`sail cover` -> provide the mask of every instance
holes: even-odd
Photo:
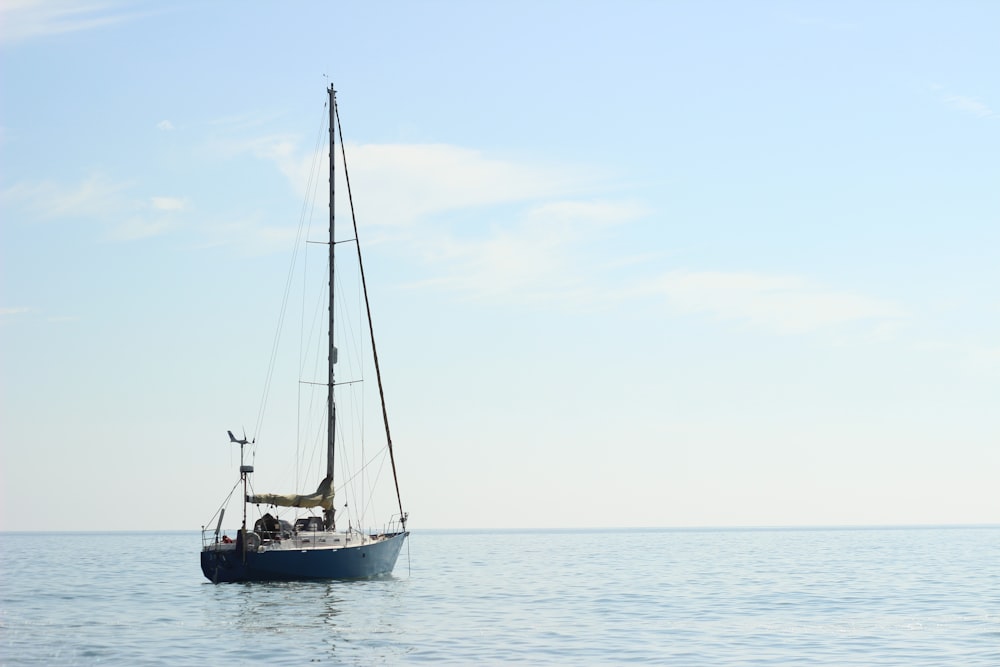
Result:
[[[247,495],[247,501],[251,503],[289,507],[309,508],[314,507],[321,507],[328,510],[333,508],[334,493],[331,477],[326,477],[319,485],[315,493],[302,495],[294,494],[269,494]]]

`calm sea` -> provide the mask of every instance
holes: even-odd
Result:
[[[203,578],[198,565],[199,535],[191,533],[0,534],[0,664],[11,665],[403,664],[410,663],[496,664],[501,663],[589,665],[637,662],[673,665],[958,665],[1000,666],[1000,527],[985,528],[440,532],[415,530],[392,578],[351,582],[213,585]]]

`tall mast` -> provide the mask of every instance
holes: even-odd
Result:
[[[332,486],[334,471],[336,412],[334,394],[334,368],[337,358],[337,352],[334,342],[335,291],[334,286],[335,248],[334,223],[335,219],[334,197],[335,185],[335,153],[336,101],[334,88],[332,82],[328,88],[329,104],[329,243],[328,247],[329,257],[329,303],[328,392],[327,466],[326,475]],[[335,509],[325,510],[326,528],[332,531],[335,527]]]
[[[345,178],[357,253],[358,264],[366,311],[373,358],[386,437],[387,447],[390,459],[400,515],[400,520],[404,531],[406,527],[407,515],[403,510],[400,493],[387,412],[375,340],[374,331],[361,252],[360,240],[354,208],[342,131],[340,127],[339,115],[335,115],[337,130],[341,140],[341,153],[344,163]]]

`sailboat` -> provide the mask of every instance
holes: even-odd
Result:
[[[339,134],[349,200],[350,188],[334,87],[328,86],[329,129],[329,223],[328,258],[329,284],[326,394],[326,470],[314,493],[253,493],[251,479],[255,467],[246,462],[245,449],[257,443],[229,433],[230,441],[240,445],[240,477],[233,489],[242,488],[242,523],[234,540],[222,531],[225,503],[202,531],[201,567],[205,577],[215,583],[331,579],[356,579],[391,574],[407,536],[407,514],[403,511],[373,331],[355,220],[354,238],[343,241],[355,243],[371,354],[375,371],[398,512],[377,530],[351,524],[338,530],[335,505],[336,491],[334,482],[337,417],[335,370],[338,354],[334,339],[335,288],[334,274],[336,241],[334,222],[335,153]],[[248,510],[260,516],[248,525]],[[290,521],[282,512],[295,512]]]

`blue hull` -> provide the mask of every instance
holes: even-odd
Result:
[[[204,549],[201,553],[201,565],[204,576],[215,583],[226,582],[282,581],[326,579],[356,579],[391,574],[408,532],[402,532],[382,541],[363,545],[340,548],[325,548],[249,551],[244,555],[241,551]]]

